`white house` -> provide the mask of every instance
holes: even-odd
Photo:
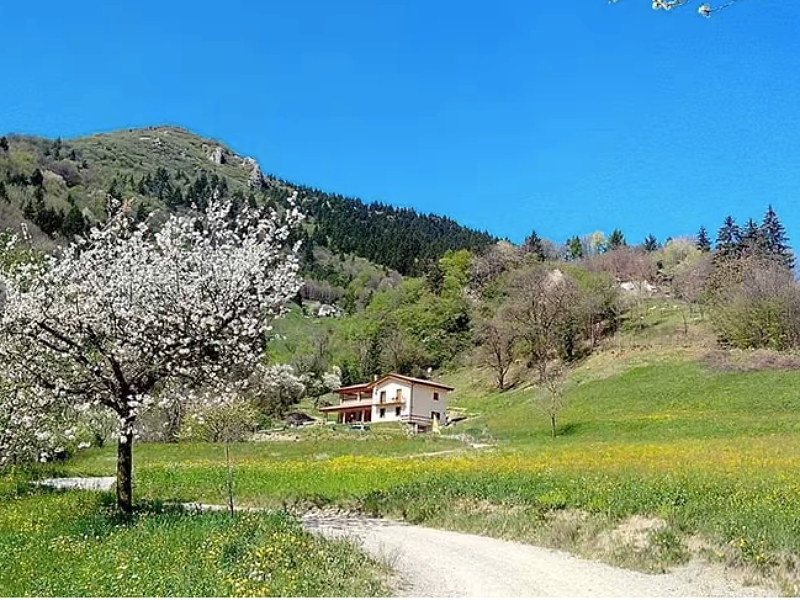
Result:
[[[342,423],[389,422],[403,422],[411,424],[417,432],[429,430],[435,421],[444,424],[446,420],[447,394],[455,389],[440,383],[392,373],[373,382],[343,387],[333,391],[340,395],[340,404],[320,409],[323,413],[336,415],[337,421]]]

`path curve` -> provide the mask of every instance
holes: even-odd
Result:
[[[305,530],[331,538],[346,538],[356,540],[367,553],[388,564],[395,573],[393,584],[395,595],[418,597],[777,597],[777,591],[761,587],[745,586],[721,567],[694,561],[667,574],[651,575],[623,569],[579,558],[567,553],[503,540],[412,525],[384,519],[375,519],[328,510],[322,510],[302,515]],[[113,488],[114,478],[66,478],[40,481],[36,483],[58,488],[100,490]],[[187,508],[202,510],[228,510],[224,505],[186,504]],[[252,508],[236,510],[262,510]]]
[[[332,538],[353,538],[358,540],[367,553],[388,563],[396,573],[395,594],[399,596],[428,597],[738,597],[774,597],[778,592],[760,587],[746,587],[716,566],[693,562],[662,575],[645,574],[578,558],[571,554],[498,539],[410,525],[386,520],[323,512],[303,516],[303,524],[307,530]]]

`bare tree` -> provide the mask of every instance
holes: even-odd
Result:
[[[562,365],[557,365],[545,370],[544,378],[533,399],[534,405],[548,416],[551,426],[551,434],[554,439],[557,435],[557,421],[559,416],[567,406],[568,402],[566,394],[566,383],[565,374]]]
[[[538,264],[522,270],[516,274],[510,285],[510,298],[502,311],[502,318],[517,330],[520,339],[525,347],[530,364],[537,369],[540,382],[545,382],[548,361],[557,356],[564,343],[567,327],[574,322],[578,295],[574,282],[557,269],[550,271],[542,265]]]
[[[515,355],[514,351],[518,336],[511,325],[496,317],[491,319],[480,322],[476,329],[476,337],[479,344],[477,355],[479,363],[492,369],[494,373],[497,387],[501,392],[507,388],[507,376],[513,364]]]

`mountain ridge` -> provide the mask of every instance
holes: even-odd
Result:
[[[157,125],[94,133],[87,136],[66,139],[17,134],[3,135],[0,150],[0,200],[0,229],[16,225],[22,217],[41,232],[40,240],[68,238],[105,217],[105,202],[108,195],[127,200],[142,217],[159,208],[174,210],[193,203],[202,206],[215,193],[231,195],[239,202],[280,206],[295,190],[310,222],[302,234],[310,247],[305,256],[311,258],[314,247],[322,247],[337,255],[354,254],[407,275],[420,273],[449,250],[479,251],[498,240],[493,235],[463,226],[445,215],[420,213],[413,209],[362,200],[287,181],[263,171],[258,161],[213,138],[202,136],[177,125]]]

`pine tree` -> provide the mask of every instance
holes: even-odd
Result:
[[[614,229],[611,234],[608,240],[608,249],[613,250],[627,245],[622,231],[618,229]]]
[[[579,259],[583,257],[583,245],[579,237],[577,235],[574,237],[569,239],[567,243],[569,254],[571,259],[575,260]]]
[[[772,206],[769,205],[762,222],[760,229],[766,254],[771,258],[778,260],[791,269],[794,264],[793,254],[788,244],[788,238],[784,227],[778,218]]]
[[[531,254],[535,256],[537,260],[542,261],[546,260],[546,253],[544,248],[543,241],[534,230],[524,241],[522,247],[523,251],[527,254]]]
[[[649,253],[656,251],[659,247],[657,240],[651,233],[645,239],[643,245],[644,250]]]
[[[0,147],[4,152],[8,152],[9,150],[9,146],[8,139],[4,136],[0,138]]]
[[[761,256],[765,254],[765,247],[763,235],[758,225],[750,218],[741,234],[740,245],[740,253],[745,256]]]
[[[724,221],[723,225],[718,232],[716,243],[716,249],[718,256],[726,258],[736,256],[740,248],[741,240],[741,232],[738,226],[732,216],[727,216]]]
[[[696,246],[700,251],[705,252],[710,252],[711,248],[711,244],[706,228],[703,226],[701,226],[698,232],[696,239]]]
[[[72,205],[64,218],[61,230],[64,236],[71,238],[84,233],[88,226],[88,225],[82,213],[74,203]]]

